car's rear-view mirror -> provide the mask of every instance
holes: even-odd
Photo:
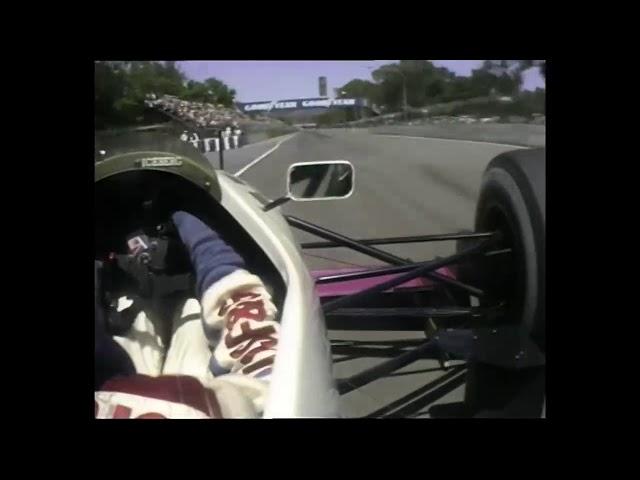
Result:
[[[293,200],[298,201],[321,200],[339,199],[348,197],[353,193],[355,172],[352,164],[344,160],[333,160],[331,161],[307,162],[292,164],[288,170],[287,187],[288,197]]]

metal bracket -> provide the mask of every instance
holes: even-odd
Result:
[[[288,196],[284,196],[274,200],[263,207],[263,211],[268,211],[290,201],[292,199]]]

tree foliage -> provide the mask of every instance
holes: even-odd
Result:
[[[438,67],[428,60],[403,60],[398,63],[383,65],[372,72],[373,82],[365,80],[352,80],[338,90],[346,92],[346,96],[365,98],[389,111],[398,111],[403,108],[405,88],[407,106],[417,108],[439,103],[485,96],[500,95],[512,96],[520,93],[524,71],[530,68],[539,68],[544,77],[545,62],[540,60],[487,60],[469,76],[459,76],[444,67]]]
[[[367,80],[355,79],[342,86],[338,91],[337,98],[363,98],[368,100],[372,103],[378,103],[377,93],[378,91],[376,84]]]
[[[110,127],[143,123],[149,113],[145,108],[144,102],[148,95],[153,94],[159,97],[163,95],[172,95],[185,100],[210,103],[216,105],[221,104],[226,107],[232,106],[235,99],[236,92],[218,79],[210,78],[200,82],[191,80],[187,81],[184,73],[180,71],[175,62],[139,61],[116,62],[112,61],[97,61],[95,65],[95,125],[97,129]]]
[[[230,88],[225,84],[219,80],[214,78],[208,78],[203,82],[191,81],[187,82],[182,98],[186,100],[209,103],[216,105],[221,104],[225,106],[231,106],[235,98],[236,91]]]

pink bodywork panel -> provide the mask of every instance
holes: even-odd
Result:
[[[398,276],[400,274],[391,274],[382,276],[355,280],[331,283],[316,285],[316,290],[320,298],[338,296],[352,294],[391,279]],[[410,288],[433,288],[434,282],[429,279],[420,277],[389,290],[394,291]],[[361,268],[349,268],[343,269],[316,270],[311,272],[314,279],[324,276],[361,271],[366,270]],[[453,271],[446,267],[437,270],[437,273],[451,278],[455,278]]]

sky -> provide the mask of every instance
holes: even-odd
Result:
[[[315,61],[183,61],[177,63],[189,79],[200,81],[210,77],[218,78],[237,91],[236,100],[240,102],[249,102],[314,97],[318,97],[318,77],[327,76],[328,95],[333,96],[333,89],[342,86],[354,78],[371,79],[371,71],[384,64],[399,62],[396,60]],[[470,75],[471,71],[481,65],[482,60],[433,60],[434,65],[445,67],[459,75]],[[530,90],[544,86],[544,80],[535,68],[523,73],[523,89]]]

